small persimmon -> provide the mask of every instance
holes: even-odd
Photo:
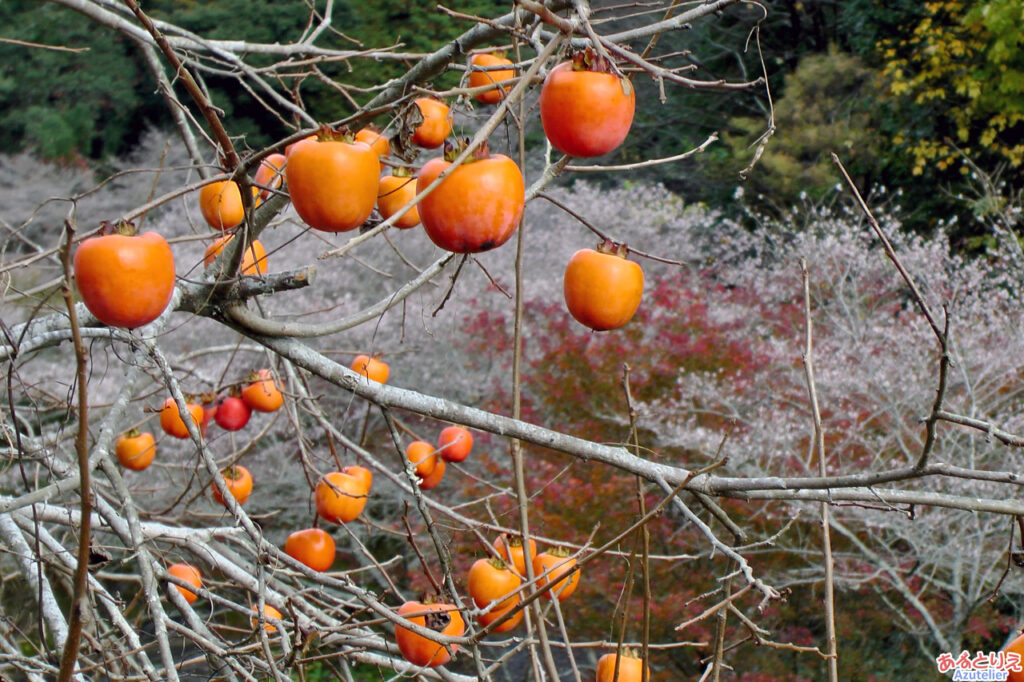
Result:
[[[372,126],[369,126],[360,130],[355,133],[355,140],[367,144],[378,156],[378,158],[384,157],[390,155],[390,142],[388,137]]]
[[[396,214],[416,196],[417,180],[407,171],[396,169],[393,173],[382,177],[378,188],[377,207],[383,218],[388,219]],[[414,206],[402,214],[393,224],[397,229],[408,229],[420,224],[418,208]]]
[[[364,488],[364,479],[339,471],[335,471],[327,474],[320,479],[315,488],[315,504],[318,514],[327,521],[338,523],[347,523],[356,519],[366,506],[369,491]]]
[[[412,140],[415,144],[428,149],[439,148],[452,131],[452,113],[449,107],[441,101],[431,98],[425,97],[415,99],[414,103],[422,115],[422,122],[417,126],[412,135]]]
[[[197,588],[202,587],[201,573],[198,568],[188,564],[182,563],[171,564],[167,569],[168,574]],[[198,595],[194,592],[178,585],[174,584],[174,586],[188,603],[192,604],[198,599]]]
[[[599,659],[596,674],[596,682],[641,682],[649,679],[649,671],[644,670],[643,660],[634,653],[630,648],[624,648],[621,656],[615,653],[609,653],[604,655]],[[618,661],[618,676],[615,676],[616,661]]]
[[[389,376],[389,365],[376,357],[372,357],[364,354],[356,357],[353,361],[350,367],[353,371],[370,380],[380,383],[386,383]]]
[[[263,614],[265,619],[271,618],[281,621],[282,617],[281,612],[276,608],[268,604],[264,604]],[[264,623],[265,632],[272,633],[277,631],[277,627],[269,622],[265,620]],[[254,629],[258,627],[259,621],[258,617],[255,615],[251,617],[251,624]],[[257,606],[253,605],[252,609],[255,613],[257,610]]]
[[[282,187],[287,159],[285,155],[278,153],[274,153],[263,159],[258,168],[254,177],[254,184],[258,190],[260,199],[265,200],[270,196],[271,192]]]
[[[155,454],[155,440],[152,434],[148,432],[141,432],[137,429],[133,429],[119,436],[115,446],[115,454],[118,462],[128,470],[139,471],[146,469],[153,461]]]
[[[454,605],[441,603],[425,604],[418,601],[407,601],[398,609],[398,614],[406,618],[409,622],[452,637],[461,637],[465,631],[465,623],[461,614]],[[395,628],[396,641],[403,658],[414,665],[425,667],[435,667],[446,664],[459,647],[456,643],[447,647],[398,624]],[[422,615],[406,615],[418,613]]]
[[[473,88],[491,85],[491,89],[475,94],[474,98],[483,103],[492,104],[500,102],[510,89],[509,85],[499,85],[497,84],[514,78],[515,73],[512,68],[513,62],[506,58],[490,53],[474,54],[470,61],[471,65],[475,67],[495,67],[506,66],[511,67],[506,69],[492,69],[485,70],[471,69],[469,73],[469,86]]]
[[[285,553],[297,561],[318,572],[324,572],[330,569],[334,562],[336,551],[336,544],[330,534],[320,528],[309,528],[291,533],[285,541]]]
[[[173,398],[167,398],[160,411],[160,424],[163,431],[173,437],[181,439],[189,439],[189,433],[187,427],[180,414],[177,404]],[[187,403],[188,412],[196,426],[200,427],[204,418],[204,411],[202,405],[195,403]]]
[[[243,253],[240,265],[240,270],[243,275],[260,275],[267,273],[267,258],[265,248],[259,240],[252,240]],[[204,256],[204,267],[212,264],[223,250],[233,239],[235,235],[226,235],[217,239],[206,248]]]
[[[221,471],[228,491],[240,505],[244,504],[252,493],[253,487],[253,477],[247,468],[239,465],[235,465]],[[226,506],[223,498],[215,483],[211,483],[213,498],[219,503]]]
[[[200,211],[207,223],[216,230],[225,231],[238,225],[244,220],[244,208],[240,189],[237,183],[231,180],[223,180],[210,183],[200,188],[199,195]]]
[[[420,477],[420,490],[430,490],[436,487],[441,481],[444,475],[446,468],[446,462],[442,459],[437,459],[436,464],[432,472],[427,477]]]
[[[494,602],[498,602],[494,609],[501,610],[513,606],[519,599],[518,594],[512,594],[521,586],[521,578],[511,571],[505,561],[492,557],[479,559],[472,565],[468,573],[467,582],[467,589],[477,607],[483,608]]]
[[[570,596],[577,588],[580,578],[580,571],[572,571],[577,562],[575,558],[571,558],[568,551],[558,548],[553,548],[535,556],[532,568],[539,588],[549,587],[545,594],[548,598],[557,597],[560,602]]]
[[[508,613],[518,608],[519,604],[519,599],[517,595],[513,604],[503,609],[493,609],[485,613],[480,614],[477,619],[478,624],[482,627],[486,627],[504,616]],[[492,632],[497,633],[504,633],[510,631],[519,625],[523,619],[523,609],[519,608],[505,621],[493,629]]]
[[[473,443],[472,434],[462,426],[450,426],[443,429],[439,435],[437,449],[443,459],[449,462],[460,462],[465,460],[471,451]]]
[[[511,536],[503,534],[493,540],[492,545],[499,555],[522,577],[526,577],[526,562],[530,560],[531,566],[533,561],[532,557],[536,556],[536,543],[531,537],[529,545],[529,552],[524,552],[522,538],[517,535]]]
[[[435,448],[428,442],[416,440],[410,443],[406,448],[405,454],[407,459],[415,468],[416,475],[423,479],[429,477],[435,469],[439,460],[436,454]]]
[[[278,410],[283,405],[283,396],[276,384],[269,369],[262,369],[250,375],[250,384],[241,390],[241,398],[252,410],[263,412],[272,412]]]

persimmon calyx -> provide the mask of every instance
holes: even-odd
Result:
[[[105,220],[101,221],[99,230],[96,236],[118,235],[132,237],[138,234],[137,228],[135,224],[129,221],[121,219],[115,222]]]
[[[472,138],[466,137],[455,141],[445,140],[444,147],[443,158],[450,163],[454,162],[456,158],[468,148]],[[479,160],[484,160],[490,157],[491,154],[488,141],[484,140],[474,151],[471,157],[468,158],[462,163],[467,164]]]
[[[626,258],[629,252],[628,246],[624,243],[619,243],[609,239],[607,239],[597,245],[596,250],[600,253],[615,255],[622,258]]]
[[[343,142],[351,144],[355,141],[355,135],[346,125],[339,128],[333,128],[327,124],[321,124],[317,131],[316,136],[317,141],[322,142]]]
[[[633,88],[631,81],[622,75],[616,66],[602,55],[588,47],[572,55],[572,71],[585,71],[608,74],[619,78],[623,93],[627,97],[632,94]]]

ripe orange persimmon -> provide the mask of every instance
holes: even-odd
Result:
[[[531,538],[529,545],[529,552],[525,554],[521,536],[510,536],[502,534],[495,539],[492,544],[499,555],[522,577],[526,577],[526,562],[530,561],[532,565],[533,558],[536,554],[536,542]]]
[[[265,274],[267,270],[267,258],[265,248],[259,240],[253,240],[245,250],[241,258],[240,269],[243,275],[256,275]],[[227,235],[219,238],[206,248],[204,258],[204,267],[212,264],[217,257],[234,237],[234,235]]]
[[[114,327],[137,328],[155,320],[166,308],[172,297],[175,281],[174,257],[164,237],[150,231],[136,237],[134,227],[125,222],[117,226],[105,222],[101,235],[87,239],[80,244],[74,253],[73,264],[75,281],[84,303],[91,313],[103,323]]]
[[[201,573],[196,567],[183,563],[177,563],[168,567],[167,571],[169,574],[198,588],[202,586]],[[178,585],[174,585],[188,603],[192,604],[198,599],[198,595],[194,592]]]
[[[398,609],[398,614],[403,616],[410,622],[452,637],[461,637],[465,631],[465,623],[459,611],[452,604],[425,604],[418,601],[407,601]],[[459,648],[456,643],[447,647],[412,631],[398,624],[395,628],[396,641],[403,658],[416,666],[433,667],[443,665],[450,661],[451,657]],[[407,615],[421,613],[423,615]]]
[[[377,206],[383,218],[388,219],[397,213],[416,196],[417,180],[407,172],[397,168],[393,174],[385,175],[381,178],[378,191]],[[417,206],[413,206],[402,214],[394,223],[395,228],[408,229],[421,223]]]
[[[352,370],[363,377],[379,383],[386,383],[389,376],[389,366],[385,363],[377,358],[363,354],[356,357],[353,361],[350,367]]]
[[[474,54],[470,62],[473,67],[485,67],[508,66],[508,69],[480,70],[472,69],[469,73],[469,86],[474,88],[489,85],[493,85],[491,89],[474,95],[474,98],[483,103],[494,104],[499,102],[512,87],[508,85],[500,86],[495,84],[514,78],[515,74],[512,61],[498,55],[487,53]]]
[[[279,620],[283,619],[280,611],[274,607],[268,604],[264,604],[263,614],[265,618],[273,618]],[[269,622],[265,620],[264,624],[265,632],[272,633],[277,631],[277,627]],[[255,615],[251,617],[251,624],[254,629],[258,627],[259,621],[258,617]],[[257,606],[253,604],[252,609],[255,613],[257,610]]]
[[[533,561],[533,570],[539,588],[550,587],[544,595],[550,598],[556,596],[560,601],[570,596],[577,588],[580,578],[580,571],[571,572],[571,575],[567,575],[577,563],[576,559],[570,557],[567,551],[558,548],[554,548],[536,555]],[[546,570],[550,571],[546,576],[541,577]]]
[[[415,99],[415,104],[422,115],[423,120],[413,132],[412,141],[419,146],[430,149],[440,147],[451,132],[452,128],[452,114],[448,106],[441,101],[431,98],[424,97]]]
[[[342,232],[356,229],[365,222],[375,206],[381,166],[377,155],[367,144],[324,130],[317,139],[299,141],[291,150],[285,170],[285,175],[293,206],[304,222],[316,229],[328,232]]]
[[[245,503],[251,494],[253,489],[253,479],[251,474],[246,467],[235,465],[225,469],[221,473],[224,478],[227,489],[240,505]],[[220,504],[224,505],[224,499],[220,493],[215,483],[211,483],[211,488],[214,499]]]
[[[413,464],[415,468],[415,472],[419,477],[424,479],[430,476],[434,471],[439,461],[434,448],[430,443],[423,441],[412,441],[407,447],[405,452],[407,460]]]
[[[230,229],[240,224],[244,218],[244,209],[240,189],[237,183],[231,180],[223,180],[210,183],[201,188],[199,194],[200,211],[206,221],[212,228],[222,231]]]
[[[473,443],[472,434],[462,426],[450,426],[443,429],[439,435],[437,449],[443,459],[449,462],[460,462],[465,460],[471,451]]]
[[[1004,651],[1008,653],[1015,653],[1021,656],[1021,660],[1024,661],[1024,634],[1022,634],[1007,645]],[[1024,671],[1010,671],[1005,682],[1024,682]]]
[[[631,320],[639,306],[643,291],[644,278],[642,268],[636,263],[625,259],[624,246],[606,243],[599,246],[599,250],[583,249],[576,252],[569,261],[564,274],[564,297],[568,310],[578,322],[597,331],[612,330],[623,326]]]
[[[372,486],[373,476],[372,472],[368,469],[361,466],[353,465],[342,468],[342,473],[355,477],[360,483],[363,494],[367,494]]]
[[[189,438],[187,426],[181,417],[176,403],[173,398],[167,398],[160,411],[160,422],[162,430],[170,436],[181,439]],[[202,405],[195,403],[187,403],[188,412],[197,427],[201,425],[204,417],[204,411]]]
[[[605,60],[589,50],[578,54],[570,61],[557,65],[547,75],[541,89],[540,100],[540,114],[544,132],[553,147],[565,154],[578,157],[591,157],[605,154],[619,146],[628,134],[635,112],[635,93],[631,83],[615,74]]]
[[[596,682],[641,682],[649,679],[649,672],[644,670],[643,662],[630,648],[624,648],[621,656],[614,653],[605,654],[599,659],[596,674]],[[618,676],[615,677],[616,658],[618,661]]]
[[[368,497],[368,491],[364,487],[364,480],[358,477],[338,471],[325,474],[317,484],[315,490],[315,503],[318,514],[326,520],[336,523],[347,523],[356,519],[365,507]]]
[[[378,156],[378,158],[390,155],[390,141],[382,132],[371,126],[359,130],[355,134],[355,140],[367,144]]]
[[[130,470],[139,471],[146,469],[153,461],[155,454],[155,440],[152,434],[148,432],[141,432],[137,429],[133,429],[119,436],[115,446],[115,454],[118,461],[122,466]]]
[[[473,157],[447,175],[441,183],[422,199],[419,205],[420,219],[428,236],[438,247],[457,253],[475,253],[495,248],[506,242],[516,230],[523,213],[525,190],[523,176],[515,162],[502,154],[490,154],[488,146],[482,143]],[[419,172],[417,193],[422,192],[443,172],[450,167],[459,152],[458,148],[446,149],[445,156],[428,161]]]
[[[442,459],[437,459],[436,464],[432,472],[427,477],[421,477],[420,486],[419,486],[421,490],[430,490],[435,488],[442,481],[446,468],[446,462]]]
[[[280,188],[284,180],[284,172],[287,161],[285,155],[278,153],[269,155],[261,161],[254,177],[254,184],[259,192],[259,198],[264,201],[269,197],[272,191]]]
[[[492,557],[477,560],[470,568],[467,580],[467,589],[477,607],[483,608],[494,602],[499,602],[495,607],[496,611],[506,609],[516,604],[519,599],[519,595],[511,594],[521,586],[521,578],[511,571],[505,561]]]
[[[269,369],[261,369],[249,376],[251,383],[241,390],[241,398],[252,410],[262,412],[274,412],[283,405],[283,395],[277,387]]]
[[[301,563],[318,572],[324,572],[330,569],[334,562],[336,551],[335,540],[325,531],[318,528],[310,528],[291,533],[285,541],[285,553]]]

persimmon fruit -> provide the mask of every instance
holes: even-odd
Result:
[[[398,613],[410,622],[452,637],[461,637],[465,631],[465,623],[460,612],[453,605],[444,603],[426,604],[416,601],[407,601],[399,608]],[[459,647],[456,643],[447,647],[400,625],[396,625],[395,630],[396,641],[403,658],[412,664],[423,667],[436,667],[448,663]],[[422,615],[407,615],[418,613]]]
[[[212,228],[222,231],[228,230],[237,226],[244,220],[244,208],[240,188],[234,180],[221,180],[204,185],[199,192],[199,201],[200,211],[203,217]]]
[[[470,61],[472,67],[493,67],[508,66],[508,69],[492,69],[486,70],[470,69],[468,81],[470,87],[475,88],[490,85],[490,89],[474,95],[475,99],[483,103],[492,104],[500,102],[510,89],[510,85],[499,85],[497,84],[515,77],[512,60],[490,53],[474,54]]]
[[[633,120],[635,109],[635,92],[630,82],[614,73],[605,60],[592,52],[586,51],[577,54],[571,61],[563,62],[549,71],[542,86],[540,96],[540,117],[545,134],[553,147],[563,153],[575,157],[591,157],[603,155],[617,148],[626,139]]]
[[[317,139],[300,141],[291,149],[285,169],[285,175],[293,206],[303,221],[315,229],[328,232],[344,232],[358,228],[370,215],[376,203],[380,171],[379,158],[369,145],[324,131]]]
[[[378,211],[384,219],[388,219],[395,215],[417,195],[417,179],[406,172],[400,172],[397,168],[392,174],[384,175],[380,180],[377,202]],[[420,218],[417,206],[413,206],[406,211],[393,223],[394,227],[401,229],[408,229],[420,224]]]
[[[533,560],[533,571],[539,588],[548,588],[544,595],[550,598],[557,597],[560,602],[573,594],[577,588],[580,580],[580,571],[574,571],[570,573],[577,563],[576,559],[569,556],[568,552],[555,548],[536,555]],[[549,571],[547,575],[543,575],[545,571]]]
[[[228,491],[240,505],[244,504],[251,495],[253,488],[253,477],[247,468],[239,465],[234,465],[221,472]],[[215,483],[211,483],[213,498],[219,503],[226,506],[223,498]]]
[[[460,462],[465,460],[471,452],[473,441],[472,434],[462,426],[448,426],[439,433],[437,449],[443,459],[449,462]]]
[[[103,230],[119,230],[86,239],[76,249],[73,259],[74,278],[81,297],[88,310],[100,321],[110,326],[133,329],[152,322],[167,308],[174,290],[175,274],[173,253],[165,239],[154,231],[135,236],[133,227],[126,223],[115,227],[107,222]]]
[[[309,528],[291,533],[285,541],[285,553],[297,561],[318,572],[324,572],[330,569],[334,562],[336,551],[336,544],[330,534],[320,528]]]
[[[384,362],[375,357],[363,354],[357,356],[353,361],[350,367],[353,371],[362,376],[378,383],[386,383],[389,376],[389,366]]]
[[[523,177],[518,166],[509,157],[499,154],[491,154],[486,144],[482,144],[471,158],[448,174],[419,204],[420,220],[429,238],[440,248],[457,253],[476,253],[498,247],[510,238],[518,226],[524,209],[525,189]],[[417,193],[421,192],[451,166],[451,162],[458,156],[458,148],[447,149],[445,156],[432,159],[421,168],[418,176]]]
[[[189,438],[188,429],[179,412],[177,404],[173,398],[167,398],[160,411],[159,417],[162,430],[170,436],[181,439]],[[204,411],[202,405],[195,403],[187,403],[188,412],[196,426],[200,427],[204,418]]]
[[[636,263],[625,258],[623,246],[607,243],[601,245],[598,250],[584,249],[577,251],[568,262],[564,275],[563,291],[566,305],[571,315],[580,323],[596,331],[604,331],[620,328],[630,321],[639,307],[643,292],[644,278],[642,268]]]
[[[260,412],[272,412],[278,410],[283,404],[283,395],[277,387],[269,369],[261,369],[250,375],[250,383],[241,390],[241,398],[252,410]]]
[[[202,587],[201,573],[198,568],[188,564],[182,563],[177,563],[167,567],[167,572],[171,575],[197,588]],[[188,604],[192,604],[198,599],[198,595],[194,592],[185,588],[175,584],[174,586],[181,594]]]
[[[365,507],[368,497],[368,490],[364,488],[364,481],[359,477],[339,471],[335,471],[327,474],[320,479],[315,488],[315,504],[318,514],[327,521],[338,523],[347,523],[356,519]]]
[[[416,98],[414,103],[422,115],[423,121],[414,129],[411,140],[416,144],[427,149],[433,149],[442,146],[452,129],[452,114],[450,109],[444,102],[428,97]]]
[[[115,455],[118,461],[124,468],[135,471],[142,471],[152,464],[156,451],[155,440],[151,432],[140,432],[136,428],[119,436],[115,445]]]
[[[243,253],[239,268],[243,275],[260,275],[267,273],[267,259],[265,247],[259,240],[252,240]],[[234,239],[234,235],[226,235],[217,239],[206,248],[204,256],[204,267],[212,264],[227,245]]]

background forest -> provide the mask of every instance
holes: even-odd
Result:
[[[703,152],[679,163],[560,178],[526,211],[526,238],[538,244],[523,272],[523,384],[512,385],[514,249],[489,251],[459,276],[419,290],[396,311],[323,342],[317,350],[347,366],[354,353],[373,349],[390,362],[393,383],[498,414],[521,396],[523,419],[605,444],[640,443],[648,462],[698,469],[725,461],[715,475],[756,480],[818,475],[801,354],[805,320],[801,262],[810,274],[806,299],[813,311],[822,427],[830,471],[879,473],[913,466],[923,448],[933,454],[928,488],[894,482],[907,504],[837,494],[830,524],[834,552],[839,680],[934,680],[939,652],[997,651],[1024,626],[1019,517],[942,505],[946,495],[1017,504],[1020,437],[1024,429],[1024,335],[1020,324],[1024,171],[1024,13],[1019,0],[906,2],[851,1],[739,4],[711,20],[659,36],[667,63],[733,82],[768,76],[768,88],[707,92],[636,79],[640,106],[629,137],[607,162],[623,164],[682,154],[717,136]],[[710,502],[693,493],[689,505],[784,595],[759,614],[756,627],[704,617],[709,601],[748,588],[728,557],[702,544],[705,536],[683,506],[669,506],[650,523],[651,572],[642,579],[632,539],[588,564],[578,592],[550,622],[571,629],[576,659],[557,658],[562,679],[592,679],[598,655],[622,637],[664,643],[649,652],[654,680],[716,679],[758,682],[826,680],[824,586],[816,492],[791,500],[754,488]],[[57,242],[70,195],[80,222],[92,224],[196,180],[194,166],[175,139],[170,115],[136,46],[113,31],[100,31],[61,1],[3,0],[0,13],[0,247],[10,261]],[[406,482],[381,475],[395,425],[332,384],[280,363],[290,402],[318,401],[340,446],[382,479],[359,522],[338,533],[340,561],[367,590],[421,592],[433,587],[425,524],[410,512]],[[390,58],[320,64],[292,95],[315,120],[343,119],[423,56],[467,30],[467,21],[426,2],[336,0],[317,45],[334,49],[392,46]],[[612,467],[525,443],[533,524],[539,536],[602,546],[666,493]],[[257,415],[248,435],[211,431],[208,446],[219,463],[242,461],[276,486],[245,506],[269,541],[276,544],[310,517],[308,462],[335,459],[334,445],[302,446],[319,422],[295,408],[286,415]],[[315,287],[263,298],[261,313],[302,321],[298,310],[333,316],[370,308],[439,255],[423,234],[393,230],[336,267],[320,267]],[[572,251],[594,240],[587,226],[615,235],[627,232],[632,248],[673,262],[645,261],[645,302],[632,323],[614,334],[594,334],[565,315],[559,276]],[[292,0],[149,0],[144,10],[206,39],[288,44],[310,27],[310,5]],[[146,522],[193,527],[233,521],[207,494],[210,478],[196,469],[193,443],[164,440],[154,479],[126,476]],[[218,389],[238,366],[265,363],[272,354],[213,319],[178,317],[161,335],[161,347],[194,391]],[[474,456],[445,478],[447,512],[512,525],[518,504],[509,489],[505,438],[477,430]],[[919,281],[923,302],[952,319],[946,423],[934,444],[922,424],[934,401],[939,350],[907,287],[873,238],[829,155],[834,151],[866,194],[898,258]],[[261,149],[307,126],[209,63],[197,73],[241,152]],[[23,432],[71,431],[67,396],[43,388],[59,359],[53,348],[23,358],[4,351],[11,368],[4,402],[34,416]],[[173,241],[180,279],[199,279],[207,231],[190,193],[145,215],[146,224]],[[60,309],[55,262],[4,269],[4,328]],[[11,569],[0,580],[3,642],[23,634],[23,654],[54,662],[37,636],[32,593]],[[394,674],[376,662],[333,653],[299,662],[275,649],[292,679],[379,680]],[[306,228],[286,209],[262,235],[276,271],[301,268],[329,243],[290,249]],[[90,399],[105,408],[116,403],[127,344],[104,349],[94,341]],[[482,553],[480,532],[447,520],[451,575],[463,575]],[[614,2],[593,2],[593,24],[603,34],[648,20]],[[134,556],[116,556],[95,574],[129,602]],[[165,393],[156,380],[132,400],[131,418],[144,424]],[[464,15],[490,17],[509,11],[509,2],[463,0],[450,8]],[[247,630],[248,618],[211,602],[203,618],[229,614],[223,641]],[[539,174],[545,136],[537,121],[525,124],[525,142]],[[721,637],[737,650],[708,678],[709,643]],[[0,499],[21,492],[26,469],[4,465]],[[529,663],[520,651],[492,679],[526,680]],[[422,415],[402,415],[402,435],[430,433],[437,422]],[[210,589],[242,601],[233,575],[220,574]],[[455,675],[477,675],[475,662],[462,654],[449,666]],[[437,90],[458,86],[461,74],[453,69],[431,84]],[[514,148],[516,132],[502,125],[493,137]],[[483,116],[469,109],[455,123],[467,130]],[[623,362],[630,363],[628,401],[622,387]],[[735,601],[753,614],[757,594]],[[166,552],[174,560],[187,553],[184,543]],[[4,550],[0,567],[9,568],[16,552]],[[202,655],[175,639],[186,658]]]

